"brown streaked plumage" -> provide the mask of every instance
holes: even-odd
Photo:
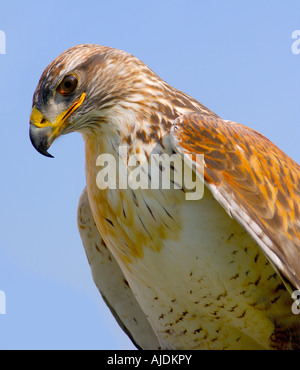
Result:
[[[175,146],[178,150],[190,155],[197,153],[205,154],[204,164],[199,163],[200,167],[204,166],[204,170],[201,171],[209,188],[224,208],[244,226],[255,239],[274,265],[291,285],[292,291],[300,288],[300,166],[269,140],[256,131],[240,124],[205,115],[192,113],[176,120],[172,130],[175,138]]]
[[[291,289],[299,288],[300,275],[299,270],[299,166],[262,135],[244,126],[223,120],[194,99],[170,86],[139,60],[126,52],[97,45],[75,46],[61,54],[47,67],[34,94],[30,128],[31,141],[38,151],[49,156],[48,149],[58,136],[75,131],[82,133],[86,148],[86,173],[87,187],[81,198],[78,213],[78,225],[95,282],[115,317],[137,346],[144,348],[181,349],[295,349],[300,347],[300,316],[292,313]],[[117,150],[126,144],[129,154],[145,154],[149,164],[153,153],[172,155],[175,151],[194,160],[194,154],[204,154],[204,162],[196,162],[198,174],[204,174],[205,188],[203,199],[196,201],[186,201],[185,196],[186,189],[99,189],[96,179],[98,174],[97,157],[103,153],[111,154],[119,165],[127,161]],[[71,75],[75,85],[63,83]]]

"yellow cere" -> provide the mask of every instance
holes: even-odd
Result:
[[[55,119],[54,123],[49,122],[39,110],[35,107],[33,107],[32,112],[30,118],[30,122],[37,127],[42,128],[47,127],[51,127],[55,128],[53,135],[57,134],[58,132],[62,130],[63,126],[63,125],[69,117],[83,102],[86,96],[86,93],[83,93],[78,101],[75,102],[70,108],[63,112]]]

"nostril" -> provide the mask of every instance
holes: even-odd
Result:
[[[46,119],[44,118],[43,117],[40,123],[42,124],[46,122]]]

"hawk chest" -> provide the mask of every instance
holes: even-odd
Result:
[[[92,210],[96,223],[104,238],[112,247],[112,251],[118,260],[129,268],[136,259],[143,258],[145,250],[149,249],[155,252],[159,252],[166,241],[177,240],[180,233],[182,221],[180,210],[184,194],[182,190],[163,191],[159,189],[135,189],[130,186],[126,172],[119,171],[119,167],[124,165],[124,161],[120,159],[116,149],[112,143],[102,143],[95,140],[86,145],[86,172],[88,192]],[[103,160],[99,160],[99,154]],[[149,173],[145,173],[146,179]],[[106,169],[102,168],[105,163]]]
[[[97,157],[102,150],[95,141],[87,147],[86,156],[87,187],[91,207],[98,229],[123,271],[138,301],[155,331],[163,348],[239,348],[245,346],[257,346],[256,340],[263,346],[267,346],[268,338],[274,329],[273,325],[262,310],[253,307],[266,307],[268,299],[261,292],[276,288],[280,283],[276,277],[270,278],[275,273],[256,245],[244,230],[228,216],[213,198],[210,192],[206,190],[202,199],[198,201],[186,200],[183,190],[119,189],[99,189],[96,180],[98,174]],[[262,327],[263,335],[258,333],[257,325]],[[253,327],[248,323],[253,321]]]

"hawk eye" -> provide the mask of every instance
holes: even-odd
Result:
[[[58,87],[58,91],[63,95],[68,95],[72,93],[73,93],[76,88],[78,83],[78,77],[72,74],[65,77],[64,78]]]

